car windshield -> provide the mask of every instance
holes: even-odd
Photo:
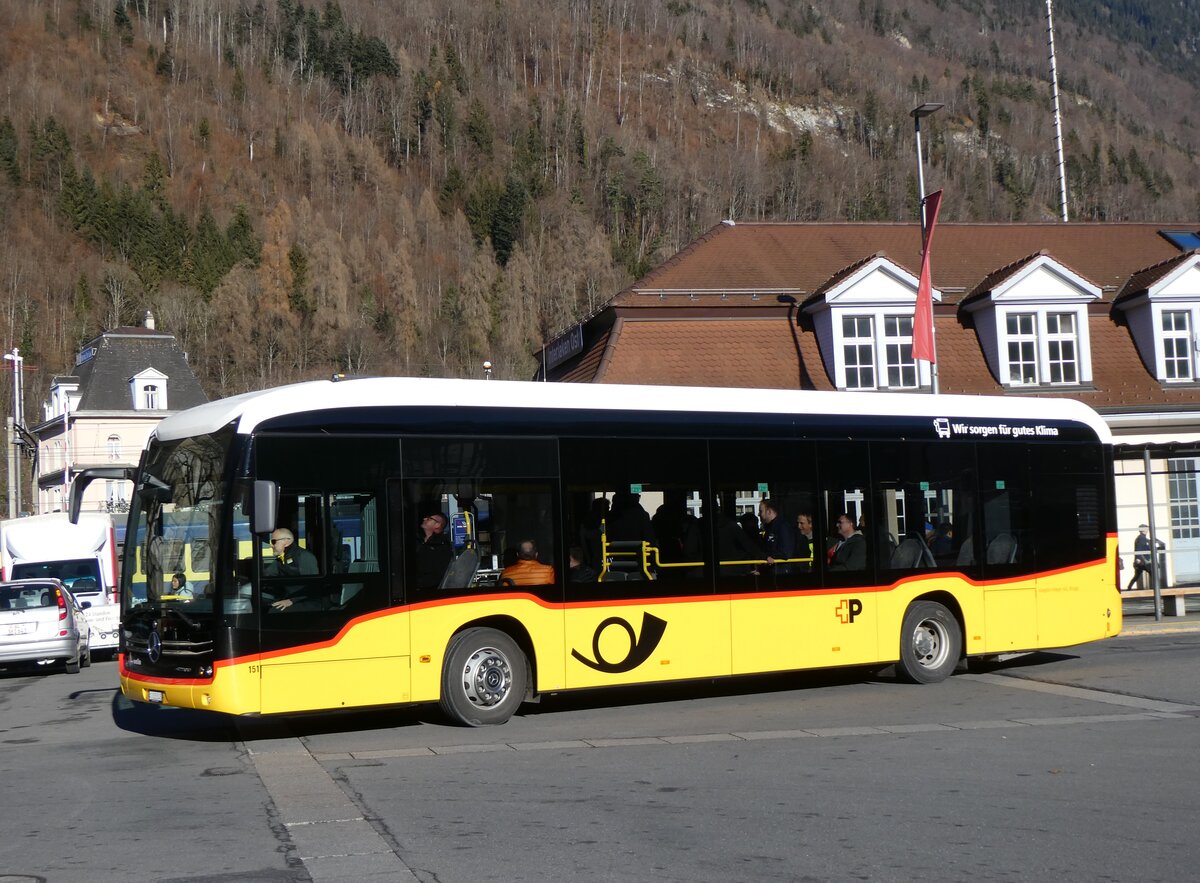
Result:
[[[12,579],[58,579],[76,595],[87,595],[99,592],[101,583],[99,565],[95,559],[81,559],[44,562],[27,562],[14,565],[12,573]]]
[[[132,501],[122,576],[123,603],[128,611],[147,604],[183,604],[211,609],[212,593],[208,587],[215,570],[221,534],[224,471],[231,430],[217,434],[161,444],[155,442],[146,454],[137,490]]]

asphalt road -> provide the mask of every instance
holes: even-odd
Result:
[[[0,675],[0,769],[5,793],[0,880],[96,881],[485,880],[1004,880],[1187,879],[1197,873],[1200,822],[1200,631],[1162,628],[1149,634],[1032,656],[921,688],[853,671],[550,697],[501,727],[470,730],[445,725],[431,708],[241,722],[201,713],[133,705],[115,694],[115,664],[99,663],[79,674]]]

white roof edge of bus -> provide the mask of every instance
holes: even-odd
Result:
[[[420,406],[484,406],[597,410],[638,410],[749,413],[818,413],[840,415],[916,416],[993,419],[1074,421],[1092,428],[1101,442],[1112,443],[1110,428],[1092,408],[1074,399],[909,393],[800,391],[796,390],[558,383],[393,377],[311,381],[252,392],[211,402],[165,418],[156,428],[156,436],[164,442],[214,432],[237,420],[237,432],[247,435],[263,422],[285,414],[357,407]]]

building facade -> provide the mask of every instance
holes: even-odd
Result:
[[[938,391],[945,393],[1002,395],[1018,401],[1024,397],[1065,396],[1088,403],[1107,420],[1115,436],[1120,549],[1128,568],[1139,523],[1149,523],[1165,547],[1169,583],[1200,583],[1200,224],[943,224],[937,227],[931,255]],[[921,256],[918,224],[723,223],[718,225],[552,342],[540,353],[538,378],[557,381],[931,393],[934,379],[927,363],[912,359],[913,318]]]
[[[174,336],[155,329],[152,315],[147,312],[144,326],[121,327],[104,333],[82,346],[71,374],[54,377],[43,410],[43,421],[30,429],[37,441],[34,471],[36,486],[34,501],[37,514],[67,510],[71,478],[84,468],[103,466],[136,466],[150,434],[161,419],[176,412],[208,401]],[[119,513],[127,510],[131,488],[128,482],[102,481],[92,483],[84,494],[81,510]]]

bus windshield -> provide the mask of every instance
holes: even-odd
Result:
[[[132,502],[122,577],[123,605],[128,612],[144,605],[185,604],[194,609],[212,609],[213,591],[209,584],[214,575],[220,544],[224,487],[223,478],[232,431],[151,446],[145,458],[137,491]]]

